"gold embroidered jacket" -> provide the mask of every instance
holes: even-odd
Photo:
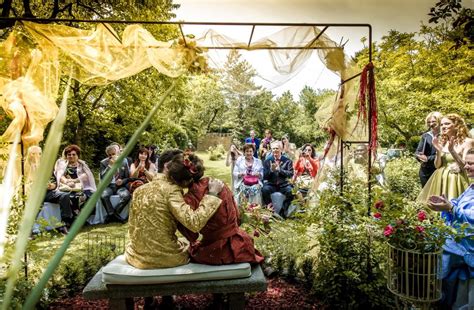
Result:
[[[221,199],[210,195],[203,196],[198,209],[194,210],[184,202],[182,188],[171,182],[165,174],[158,174],[151,182],[139,187],[134,193],[129,216],[129,241],[126,247],[125,256],[128,263],[137,268],[142,269],[164,268],[177,266],[189,263],[187,244],[178,240],[176,234],[178,221],[193,232],[199,232],[220,206]]]

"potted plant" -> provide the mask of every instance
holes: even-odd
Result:
[[[388,243],[388,259],[387,282],[388,289],[397,296],[405,300],[416,303],[428,303],[438,301],[441,297],[441,259],[442,247],[446,238],[457,237],[457,231],[446,225],[441,217],[425,208],[421,205],[393,195],[388,194],[383,200],[378,200],[373,206],[372,215],[374,222],[378,228],[379,236]]]

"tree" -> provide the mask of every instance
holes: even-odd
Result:
[[[1,9],[1,16],[6,17],[19,16],[29,18],[40,18],[51,19],[55,18],[76,19],[113,19],[113,18],[130,20],[139,18],[153,20],[167,20],[176,16],[172,11],[177,9],[181,5],[172,3],[172,0],[124,0],[120,1],[96,0],[80,0],[66,1],[54,0],[50,1],[36,0],[24,0],[20,1],[4,0]],[[14,26],[14,21],[0,21],[0,30]]]
[[[430,10],[429,17],[430,15],[429,23],[439,24],[438,34],[442,35],[443,40],[452,41],[454,42],[456,48],[466,44],[474,44],[474,10],[462,6],[462,0],[440,0]]]
[[[335,98],[337,92],[330,89],[319,89],[315,90],[308,86],[305,86],[301,91],[299,95],[299,105],[304,111],[297,121],[299,125],[295,127],[294,133],[295,137],[302,142],[301,144],[310,142],[317,146],[319,146],[325,142],[328,137],[326,132],[319,127],[315,120],[314,116],[323,102],[329,97]]]
[[[72,143],[78,144],[82,148],[85,159],[92,160],[92,164],[102,157],[106,145],[112,141],[125,143],[160,96],[162,90],[169,85],[169,79],[157,73],[155,69],[151,69],[133,76],[105,86],[92,86],[83,85],[76,81],[73,84],[63,140],[64,145]],[[113,19],[128,20],[167,20],[175,16],[171,11],[179,7],[168,0],[162,1],[116,1],[112,2],[104,0],[94,1],[74,1],[70,2],[54,1],[47,2],[35,0],[25,0],[12,3],[4,2],[2,14],[6,16],[10,15],[43,18]],[[175,88],[174,97],[167,101],[174,103],[173,108],[163,106],[163,113],[153,121],[149,129],[143,136],[143,143],[148,143],[160,137],[163,144],[173,146],[184,145],[188,139],[186,131],[182,128],[177,119],[183,113],[173,113],[178,111],[182,100],[176,100],[182,93],[185,77],[177,79],[179,85]],[[175,26],[167,25],[148,25],[147,29],[159,40],[166,41],[177,37],[179,31]],[[125,28],[126,24],[118,24],[113,27],[119,33]],[[76,27],[89,27],[93,24],[82,24],[74,23]],[[163,135],[163,127],[169,127],[169,134]],[[6,28],[6,24],[1,24],[0,27]]]
[[[242,135],[244,132],[240,131],[248,125],[248,120],[246,117],[246,113],[252,105],[253,97],[262,89],[253,82],[256,72],[247,61],[241,59],[241,54],[235,50],[231,50],[229,53],[221,76],[224,96],[228,110],[225,116],[226,119],[225,126],[234,129],[234,133]]]
[[[374,63],[376,70],[377,97],[379,106],[380,141],[386,145],[393,144],[402,137],[406,144],[413,136],[419,136],[424,129],[424,118],[430,111],[439,111],[443,113],[458,113],[467,120],[472,119],[474,109],[472,101],[473,95],[473,85],[465,82],[471,80],[473,75],[472,64],[468,60],[473,58],[473,51],[466,46],[461,46],[456,49],[452,49],[452,41],[432,40],[430,36],[425,36],[425,40],[415,40],[415,33],[402,33],[395,31],[390,31],[374,49]],[[359,62],[366,63],[367,59],[359,56]],[[428,31],[428,27],[423,31]]]
[[[224,123],[224,114],[226,110],[226,106],[221,84],[218,76],[211,72],[206,75],[198,75],[190,78],[186,86],[187,103],[186,103],[184,115],[182,119],[182,125],[190,132],[191,136],[194,141],[199,137],[209,132],[218,130],[220,126]]]

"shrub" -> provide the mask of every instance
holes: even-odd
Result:
[[[421,137],[419,136],[413,136],[409,139],[407,147],[409,152],[414,153],[415,153],[416,149],[417,148],[419,143],[421,139]]]
[[[218,146],[212,146],[208,148],[209,155],[209,159],[212,161],[215,161],[223,159],[225,157],[226,151],[223,145],[221,144],[216,145]]]
[[[405,197],[412,200],[416,199],[421,189],[418,176],[419,164],[414,158],[410,157],[402,157],[388,162],[384,170],[384,171],[388,184],[392,192],[401,194]]]
[[[397,138],[395,142],[395,147],[401,147],[406,146],[407,141],[406,140],[405,138],[400,136],[400,137]]]
[[[393,297],[386,287],[385,268],[386,252],[385,244],[373,239],[371,230],[367,224],[372,220],[367,216],[367,199],[365,186],[360,183],[353,182],[345,187],[344,196],[340,196],[338,187],[328,186],[335,189],[322,192],[318,201],[313,201],[305,208],[306,213],[300,215],[293,221],[273,222],[271,232],[267,238],[258,238],[255,245],[267,258],[268,263],[280,274],[301,279],[307,287],[311,288],[311,292],[329,308],[340,309],[356,309],[360,308],[375,309],[394,307]]]

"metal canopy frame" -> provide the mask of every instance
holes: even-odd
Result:
[[[13,17],[0,17],[0,21],[20,22],[25,21],[44,23],[100,23],[105,25],[110,24],[142,24],[165,25],[175,25],[179,27],[181,37],[187,47],[186,35],[183,30],[183,26],[250,26],[251,28],[248,39],[247,48],[241,47],[199,46],[202,48],[218,50],[246,50],[250,51],[259,50],[289,50],[318,49],[334,49],[338,47],[284,46],[266,47],[260,47],[250,48],[255,30],[258,27],[322,27],[321,31],[311,42],[311,44],[315,43],[324,32],[331,27],[360,28],[367,28],[368,36],[368,46],[369,62],[372,62],[372,25],[363,23],[277,23],[255,22],[197,22],[173,21],[125,20],[102,19],[98,20],[88,19],[55,19],[35,18]],[[368,141],[345,141],[340,138],[340,151],[341,155],[340,176],[340,191],[342,196],[344,188],[344,168],[343,164],[344,148],[354,144],[368,144],[372,143],[371,120],[369,116],[367,125],[368,137]],[[372,153],[369,149],[368,154],[368,188],[368,209],[367,214],[370,215],[371,195],[372,184],[371,183]],[[341,80],[340,85],[341,85],[361,75],[361,72],[345,80]],[[368,113],[370,116],[371,110],[371,98],[369,95],[368,100]]]

